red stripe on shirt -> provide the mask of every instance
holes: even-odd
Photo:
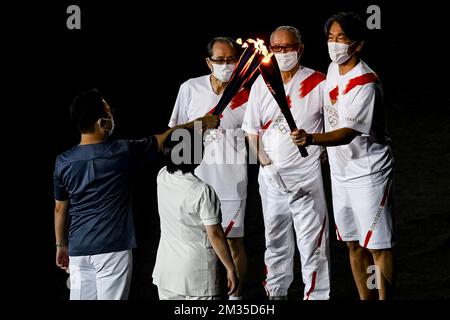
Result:
[[[347,94],[349,92],[354,88],[357,86],[364,85],[370,83],[377,82],[378,78],[376,74],[374,73],[366,73],[366,74],[356,77],[350,80],[349,81],[344,91],[343,90],[343,94]]]
[[[318,85],[327,78],[326,77],[325,75],[321,73],[316,71],[309,76],[301,82],[300,87],[300,98],[304,98],[306,96]]]
[[[329,92],[330,99],[333,104],[337,101],[338,96],[339,92],[338,86],[337,85],[334,89]]]
[[[262,129],[268,129],[268,128],[272,122],[272,120],[270,120],[262,126]]]
[[[250,91],[249,89],[245,88],[240,91],[237,94],[232,100],[230,103],[230,108],[233,110],[243,105],[248,102]]]
[[[292,101],[290,96],[288,94],[286,97],[289,108],[292,108]]]

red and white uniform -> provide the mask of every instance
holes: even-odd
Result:
[[[351,128],[361,133],[350,144],[327,148],[330,165],[332,182],[333,205],[338,240],[349,241],[359,241],[360,245],[372,249],[392,248],[393,236],[392,211],[392,187],[393,157],[390,149],[386,142],[385,121],[385,115],[382,102],[382,88],[377,75],[362,61],[350,71],[341,77],[337,64],[331,63],[329,67],[326,81],[324,105],[325,128],[327,132],[342,128]]]
[[[222,215],[222,225],[227,237],[244,237],[244,222],[247,191],[247,169],[246,158],[245,135],[241,127],[248,99],[249,90],[241,90],[230,103],[221,115],[219,128],[211,131],[205,139],[205,148],[203,160],[195,171],[196,176],[214,188],[220,200]],[[196,78],[190,79],[181,85],[171,118],[168,126],[171,127],[192,121],[212,111],[222,96],[214,93],[210,81],[210,74]]]
[[[316,146],[307,147],[309,157],[302,158],[298,149],[291,140],[289,127],[277,104],[260,76],[252,86],[242,129],[248,133],[261,136],[265,151],[269,156],[278,173],[288,190],[278,188],[272,182],[264,167],[259,170],[259,181],[265,227],[266,248],[265,257],[267,276],[265,287],[270,296],[285,296],[293,279],[293,259],[296,240],[301,257],[303,281],[305,285],[304,299],[329,299],[329,271],[328,222],[320,163],[320,148]],[[303,128],[308,132],[323,132],[323,92],[325,75],[302,66],[290,81],[284,86],[293,117],[298,127]]]

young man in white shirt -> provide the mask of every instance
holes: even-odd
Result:
[[[242,128],[248,134],[250,148],[257,153],[260,164],[259,181],[265,227],[266,250],[265,259],[267,278],[264,285],[270,299],[287,299],[288,290],[293,278],[293,260],[296,240],[301,259],[303,280],[305,286],[304,299],[328,299],[330,290],[329,271],[328,223],[320,163],[320,147],[308,147],[309,156],[302,158],[297,147],[293,145],[289,133],[289,127],[276,102],[260,76],[252,86],[247,109]],[[270,49],[274,53],[280,68],[287,97],[294,119],[299,127],[305,126],[312,132],[323,132],[322,97],[325,75],[300,65],[299,60],[304,48],[299,31],[295,27],[283,26],[273,32],[270,39]]]
[[[217,194],[221,203],[222,219],[222,225],[228,241],[240,281],[240,287],[229,299],[241,299],[243,282],[245,278],[246,266],[246,256],[243,238],[244,234],[244,223],[247,192],[247,173],[245,137],[241,127],[248,97],[249,90],[245,89],[238,93],[221,115],[221,125],[206,138],[205,147],[205,155],[202,163],[196,170],[196,175],[211,186]],[[181,85],[169,124],[169,128],[195,119],[200,115],[213,111],[221,97],[239,58],[239,47],[232,39],[225,37],[218,37],[211,40],[207,46],[208,55],[206,62],[211,71],[210,74],[188,80]]]
[[[153,283],[158,286],[159,299],[164,300],[209,300],[218,299],[221,293],[218,257],[226,268],[229,292],[230,295],[237,289],[238,281],[235,268],[221,224],[220,204],[217,196],[213,188],[195,176],[194,171],[201,159],[202,136],[191,130],[182,129],[182,141],[178,142],[178,130],[173,132],[166,141],[163,152],[166,160],[167,166],[161,169],[157,177],[158,185],[158,208],[161,224],[161,236],[153,276]],[[195,144],[194,139],[199,139],[200,143]],[[182,158],[177,159],[179,154]]]
[[[326,146],[331,170],[334,215],[338,240],[345,241],[349,249],[350,263],[361,300],[377,298],[377,288],[379,299],[390,299],[394,275],[392,200],[393,157],[387,142],[385,127],[385,114],[382,102],[381,84],[376,74],[359,58],[363,43],[363,34],[365,26],[359,17],[353,13],[339,13],[332,16],[325,25],[331,63],[328,70],[325,91],[325,133],[306,133],[310,130],[299,130],[292,133],[293,142],[299,146]],[[376,265],[377,279],[375,286],[368,286],[368,279],[373,273],[369,267]]]

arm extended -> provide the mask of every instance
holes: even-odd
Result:
[[[295,130],[291,133],[291,137],[295,145],[300,146],[316,145],[320,146],[329,147],[343,145],[348,144],[357,136],[361,134],[361,133],[353,129],[347,128],[342,128],[336,130],[324,133],[316,133],[310,134],[306,133],[303,129]]]

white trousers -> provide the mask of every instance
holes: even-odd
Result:
[[[127,300],[131,281],[132,267],[132,250],[116,252],[87,256],[69,256],[70,282],[70,300]]]
[[[218,300],[221,298],[218,296],[188,296],[180,295],[175,293],[158,287],[158,291],[159,299],[162,300]]]
[[[272,185],[260,169],[259,181],[265,228],[265,237],[266,243],[265,260],[267,276],[264,285],[269,296],[283,296],[287,294],[289,287],[293,280],[293,260],[296,240],[300,255],[303,281],[305,285],[304,300],[324,300],[329,299],[330,286],[329,265],[328,219],[321,171],[311,178],[300,182],[288,192],[284,192]]]

